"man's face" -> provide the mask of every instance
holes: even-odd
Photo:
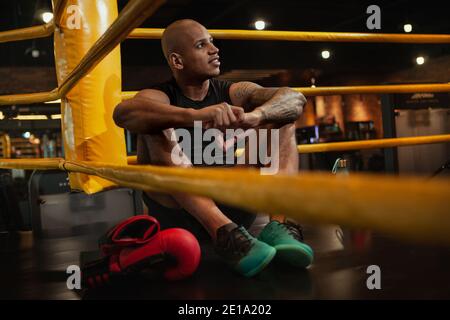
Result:
[[[206,29],[199,24],[195,24],[188,26],[184,33],[182,43],[182,47],[183,71],[194,77],[204,77],[208,78],[218,76],[220,72],[219,50],[214,46],[212,38]]]

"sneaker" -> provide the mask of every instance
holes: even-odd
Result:
[[[301,227],[293,222],[288,221],[284,223],[281,223],[277,221],[270,221],[261,232],[258,237],[259,240],[264,242],[275,248],[277,251],[277,258],[287,262],[296,267],[307,267],[313,262],[313,252],[312,248],[303,242],[303,236]]]
[[[252,237],[243,226],[237,226],[234,222],[220,227],[217,231],[217,240],[215,246],[215,250],[227,263],[231,265],[234,270],[247,277],[251,277],[257,274],[267,266],[276,254],[276,250],[271,246]]]

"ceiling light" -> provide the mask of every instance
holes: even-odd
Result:
[[[410,24],[405,24],[403,27],[405,32],[408,33],[410,33],[412,30],[412,25]]]
[[[423,65],[425,62],[425,58],[421,56],[420,56],[416,58],[416,63],[419,65]]]
[[[255,27],[257,30],[261,30],[265,29],[265,22],[263,20],[259,20],[254,23]]]
[[[46,23],[50,22],[53,18],[53,13],[49,12],[45,12],[42,14],[42,18],[45,23]]]
[[[323,59],[327,59],[330,58],[330,54],[331,55],[329,51],[327,50],[325,50],[321,52],[321,55]]]
[[[13,119],[16,120],[46,120],[48,119],[47,116],[43,115],[18,115],[18,116]]]
[[[40,55],[40,54],[39,50],[35,49],[34,48],[31,52],[32,57],[34,58],[38,58]]]

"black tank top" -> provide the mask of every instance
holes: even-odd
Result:
[[[166,82],[159,84],[153,86],[152,89],[163,91],[170,99],[170,104],[175,106],[189,108],[200,109],[204,107],[225,102],[231,104],[229,93],[229,89],[232,84],[232,82],[217,79],[213,78],[208,81],[210,81],[208,93],[202,101],[196,101],[192,100],[184,95],[179,87],[176,82],[174,78]]]
[[[186,108],[200,109],[212,105],[218,104],[224,102],[231,104],[231,100],[229,94],[229,89],[232,84],[232,82],[217,79],[213,78],[208,81],[210,81],[208,93],[202,101],[194,101],[184,95],[176,82],[174,78],[173,78],[166,82],[152,86],[151,88],[162,91],[169,97],[171,105]],[[194,145],[194,129],[191,127],[187,128],[181,128],[188,130],[191,136],[191,141],[189,150],[184,149],[184,151],[190,159],[194,166],[225,166],[226,155],[224,152],[222,159],[222,164],[218,163],[210,164],[204,163],[203,158],[201,155],[206,147],[211,144],[212,141],[203,141],[202,146]],[[203,129],[202,135],[203,137],[204,130]],[[185,144],[181,143],[182,147]]]

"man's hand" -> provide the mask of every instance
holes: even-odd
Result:
[[[194,111],[194,120],[198,120],[203,121],[205,129],[212,128],[217,128],[221,129],[229,127],[237,127],[244,117],[244,109],[240,107],[230,105],[226,102],[219,104],[210,106]]]

